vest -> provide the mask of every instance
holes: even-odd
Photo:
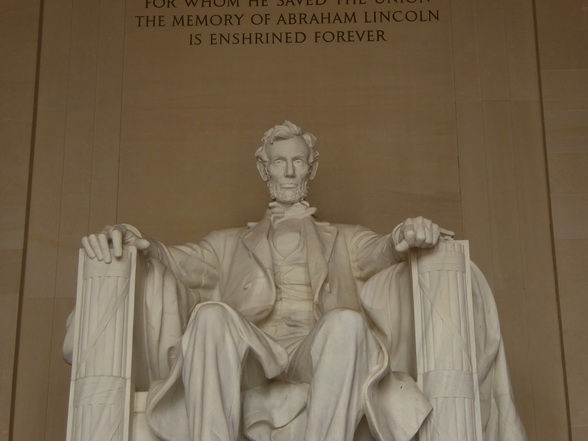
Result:
[[[291,354],[308,334],[316,322],[313,311],[313,294],[311,288],[307,257],[306,242],[305,238],[300,233],[297,247],[285,256],[278,251],[274,240],[269,240],[273,258],[274,278],[276,286],[276,302],[273,311],[259,328],[277,341]]]

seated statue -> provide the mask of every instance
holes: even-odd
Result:
[[[316,138],[288,121],[265,132],[256,155],[259,174],[267,183],[272,201],[261,221],[243,227],[212,232],[197,244],[167,247],[126,224],[113,225],[81,240],[87,257],[108,263],[121,257],[125,246],[135,246],[149,262],[149,272],[145,287],[148,310],[145,329],[148,382],[147,420],[152,431],[161,439],[173,441],[236,441],[245,438],[255,441],[286,439],[305,441],[411,440],[432,408],[408,373],[414,375],[414,345],[403,341],[412,334],[404,300],[411,293],[405,263],[409,248],[433,248],[442,237],[453,235],[425,218],[409,218],[383,237],[361,226],[335,225],[317,220],[315,210],[306,201],[308,182],[316,176],[319,155],[314,147]],[[485,440],[522,440],[525,436],[513,406],[500,337],[485,331],[479,343],[482,377],[480,383]],[[495,310],[484,281],[478,283],[479,298],[475,303],[479,323],[494,323]]]

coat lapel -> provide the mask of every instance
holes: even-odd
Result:
[[[273,282],[273,262],[271,250],[268,239],[268,234],[270,226],[270,221],[269,216],[266,215],[261,221],[249,229],[244,231],[241,235],[241,240],[263,268]]]

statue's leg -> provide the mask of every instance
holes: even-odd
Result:
[[[379,347],[364,318],[356,311],[344,309],[336,309],[323,316],[295,353],[288,369],[288,376],[293,382],[310,382],[310,387],[307,405],[308,421],[304,441],[352,441],[358,424],[364,413],[364,386],[370,375],[376,367]]]
[[[265,375],[270,377],[280,374],[287,362],[285,351],[267,338],[262,332],[240,315],[226,305],[218,303],[209,303],[199,305],[189,323],[182,339],[182,353],[184,360],[183,375],[190,432],[194,441],[237,441],[241,415],[241,378],[244,359],[251,350],[260,359],[265,371]]]

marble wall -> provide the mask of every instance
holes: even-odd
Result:
[[[18,338],[19,294],[21,290],[21,271],[26,243],[25,237],[29,180],[29,170],[35,111],[34,106],[40,1],[6,0],[0,7],[0,114],[0,336],[0,440],[8,440],[13,396],[13,370]]]
[[[586,86],[582,73],[582,16],[569,0],[556,6],[545,0],[430,0],[417,8],[409,2],[389,2],[398,10],[439,10],[439,20],[385,27],[386,42],[234,46],[191,45],[195,29],[141,26],[138,17],[156,13],[171,21],[171,11],[149,11],[146,2],[130,0],[44,0],[42,11],[38,3],[2,7],[1,16],[18,39],[3,41],[15,62],[2,64],[2,86],[15,103],[2,108],[2,124],[13,129],[6,143],[13,167],[3,169],[2,212],[3,304],[2,377],[2,409],[11,409],[13,440],[60,440],[64,437],[69,369],[59,354],[65,319],[73,306],[77,249],[80,237],[118,220],[134,223],[151,235],[169,243],[196,239],[210,230],[258,219],[268,199],[263,185],[256,176],[252,155],[264,129],[288,117],[318,135],[322,164],[310,195],[322,218],[336,222],[362,223],[384,233],[407,215],[424,214],[471,240],[472,254],[489,279],[499,307],[515,397],[531,441],[569,439],[570,423],[576,441],[585,434],[587,401],[582,376],[586,333],[582,312],[586,243],[582,218],[585,202],[582,143],[585,139]],[[19,269],[23,248],[30,140],[34,140],[26,256],[22,286]],[[38,82],[35,78],[38,13],[42,13]],[[8,412],[2,412],[1,435],[8,440]],[[390,9],[372,2],[358,12]],[[566,32],[570,15],[576,19],[575,33]],[[200,38],[209,42],[214,29],[208,27]],[[13,387],[12,368],[16,346],[17,370]],[[16,338],[19,297],[22,309]],[[566,375],[570,388],[569,410],[566,392]],[[38,91],[34,110],[33,92],[36,83]],[[307,27],[309,40],[317,29]]]
[[[562,334],[565,357],[572,439],[576,441],[588,439],[588,324],[585,317],[588,312],[588,222],[588,142],[588,48],[585,43],[588,38],[588,4],[571,0],[557,2],[537,0],[537,25],[546,140],[558,281]]]

